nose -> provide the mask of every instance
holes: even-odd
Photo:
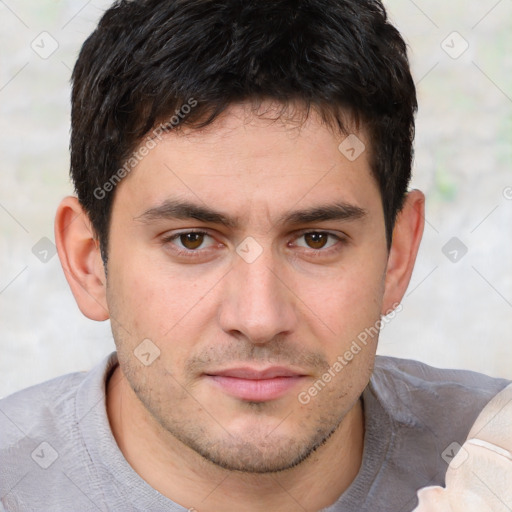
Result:
[[[297,320],[297,314],[295,297],[279,264],[275,261],[271,249],[266,248],[258,258],[250,263],[236,254],[232,269],[226,277],[224,296],[220,306],[219,321],[222,329],[229,334],[240,337],[242,335],[251,342],[255,344],[264,344],[272,340],[277,336],[291,333],[295,328]]]

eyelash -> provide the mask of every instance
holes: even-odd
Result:
[[[293,240],[294,241],[308,234],[324,234],[337,240],[337,242],[326,249],[319,249],[307,248],[300,246],[300,249],[311,256],[331,255],[333,253],[339,252],[344,245],[348,242],[347,237],[334,234],[328,231],[314,230],[307,230],[299,233]],[[198,249],[194,250],[180,249],[174,244],[172,242],[180,237],[180,236],[193,233],[200,234],[213,238],[215,238],[207,232],[199,230],[187,230],[167,236],[162,239],[162,243],[165,245],[170,244],[174,246],[172,250],[175,255],[190,258],[202,257],[208,249]]]

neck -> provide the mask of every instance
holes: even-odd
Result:
[[[364,422],[362,403],[359,399],[347,414],[338,428],[328,440],[303,462],[291,469],[277,473],[255,474],[230,471],[216,466],[176,439],[158,424],[138,399],[118,366],[107,383],[107,411],[113,435],[124,457],[132,467],[146,482],[163,495],[187,508],[208,512],[221,510],[225,512],[238,512],[241,508],[248,512],[266,512],[270,510],[289,512],[300,510],[320,510],[334,503],[349,486],[359,471],[363,454]]]

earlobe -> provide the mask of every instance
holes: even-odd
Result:
[[[106,299],[106,279],[98,242],[94,236],[92,227],[88,217],[75,197],[69,196],[62,200],[57,211],[55,221],[55,239],[60,261],[66,278],[81,312],[90,319],[100,321],[108,319],[109,315]]]
[[[416,258],[423,233],[424,221],[425,195],[419,190],[413,190],[408,193],[404,206],[398,216],[394,227],[392,244],[390,250],[386,273],[384,299],[381,313],[385,315],[391,311],[395,305],[401,301],[410,281]]]

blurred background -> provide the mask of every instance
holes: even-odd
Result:
[[[382,331],[378,353],[419,360],[435,366],[465,368],[512,379],[512,0],[389,0],[385,2],[391,18],[409,44],[412,69],[418,89],[419,105],[413,187],[423,190],[427,197],[425,234],[412,280],[403,302],[403,309]],[[54,246],[53,219],[60,198],[73,192],[69,179],[69,78],[79,50],[111,0],[0,0],[0,396],[64,373],[89,369],[114,348],[109,322],[97,323],[86,319],[78,309],[63,274]]]

